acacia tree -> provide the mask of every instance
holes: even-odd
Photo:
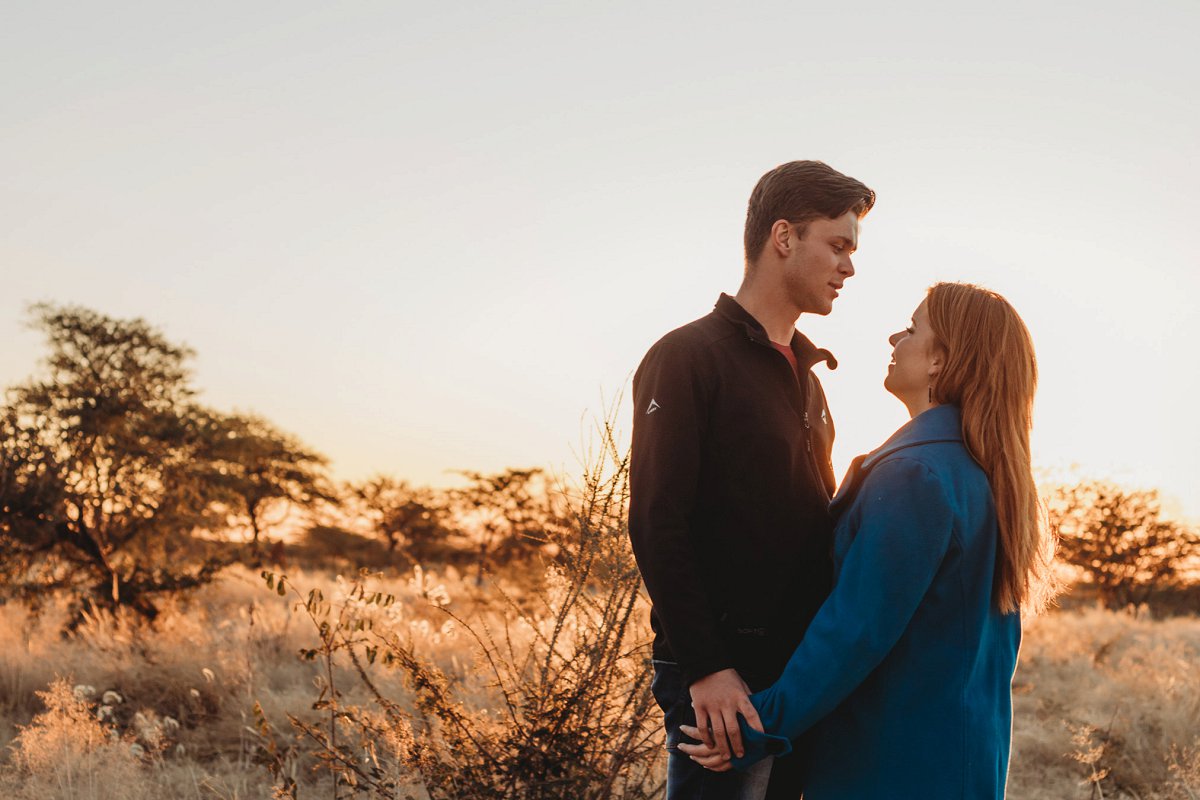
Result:
[[[426,487],[414,487],[407,482],[387,475],[378,475],[370,479],[346,485],[346,493],[360,504],[374,528],[376,534],[386,545],[391,556],[400,548],[415,561],[420,563],[435,555],[448,534],[446,526],[447,509],[436,492]]]
[[[47,589],[68,588],[77,593],[77,612],[89,605],[105,606],[128,605],[148,616],[154,616],[153,593],[195,586],[210,579],[221,564],[214,560],[193,561],[181,556],[185,538],[196,526],[206,524],[213,490],[204,458],[204,426],[211,416],[195,403],[186,362],[193,352],[173,344],[143,320],[117,320],[87,309],[42,304],[31,307],[31,326],[45,334],[50,349],[43,377],[9,390],[0,415],[0,482],[0,548],[8,590],[29,597]]]
[[[306,446],[295,437],[279,430],[259,416],[235,414],[229,415],[212,414],[206,429],[207,454],[212,464],[211,482],[223,492],[225,500],[239,510],[251,530],[253,544],[256,548],[265,529],[283,520],[268,518],[269,508],[311,507],[320,501],[335,502],[326,474],[327,458]]]
[[[1050,522],[1059,532],[1059,554],[1066,561],[1082,569],[1096,586],[1100,601],[1108,608],[1121,608],[1146,602],[1157,592],[1176,585],[1189,560],[1200,556],[1200,538],[1195,530],[1162,517],[1157,491],[1129,490],[1108,482],[1091,481],[1057,488],[1046,501]]]

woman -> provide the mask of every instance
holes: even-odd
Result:
[[[1049,561],[1031,469],[1029,443],[1036,363],[1030,335],[1014,309],[999,294],[970,285],[942,282],[932,287],[913,315],[912,326],[890,337],[894,352],[884,386],[906,405],[912,419],[875,452],[855,460],[831,508],[837,519],[834,546],[836,582],[777,683],[751,697],[766,733],[742,725],[746,754],[732,763],[741,770],[769,755],[787,755],[792,740],[809,730],[805,800],[933,800],[1003,798],[1011,732],[1011,686],[1021,633],[1019,608],[1036,603]],[[705,767],[720,770],[731,768],[716,751],[701,744],[679,746]],[[699,730],[684,727],[684,733],[699,739]]]

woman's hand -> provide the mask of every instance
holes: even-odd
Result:
[[[732,764],[730,758],[722,753],[717,747],[704,744],[702,734],[699,728],[688,725],[681,725],[680,730],[691,739],[702,740],[695,744],[680,743],[677,748],[686,754],[694,761],[709,770],[716,772],[723,772],[732,769]]]

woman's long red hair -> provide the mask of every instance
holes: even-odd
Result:
[[[1043,520],[1031,466],[1030,439],[1033,400],[1037,382],[1037,365],[1032,340],[1023,321],[1008,301],[995,292],[967,283],[939,283],[928,289],[927,310],[932,332],[945,354],[945,362],[932,387],[934,401],[960,407],[965,445],[988,476],[999,525],[999,544],[993,597],[1000,611],[1007,613],[1023,608],[1039,608],[1047,601],[1053,584],[1050,562],[1053,554],[1053,540]]]

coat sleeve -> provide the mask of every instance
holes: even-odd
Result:
[[[885,461],[873,469],[863,485],[855,514],[857,529],[839,570],[833,591],[818,612],[780,677],[772,686],[751,696],[767,733],[760,733],[741,723],[747,754],[733,762],[741,770],[767,755],[783,755],[791,751],[791,742],[843,701],[879,665],[900,638],[932,582],[949,548],[954,525],[953,511],[940,482],[927,466],[913,459],[898,458]]]
[[[710,606],[690,519],[695,512],[700,475],[702,443],[706,433],[710,394],[704,375],[703,354],[665,339],[650,349],[635,375],[630,484],[629,530],[635,558],[668,643],[688,684],[733,664],[722,643],[715,614]]]

